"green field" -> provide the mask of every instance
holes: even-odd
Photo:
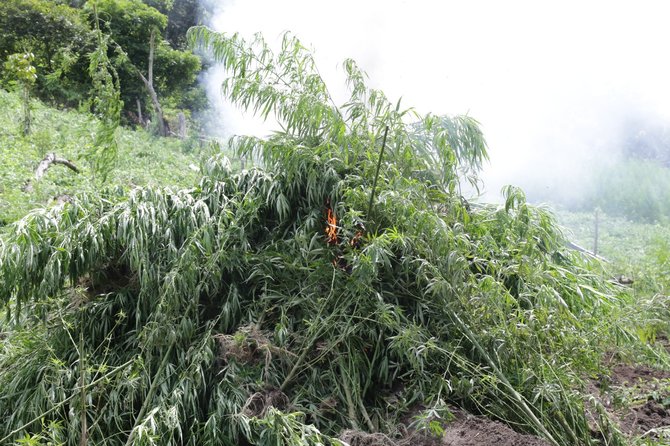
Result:
[[[133,187],[149,185],[169,185],[175,187],[189,187],[197,181],[202,150],[197,143],[171,138],[156,138],[144,130],[133,130],[122,128],[117,129],[118,158],[109,177],[104,183],[95,177],[85,156],[93,148],[97,127],[97,120],[89,113],[72,110],[59,110],[46,106],[36,99],[31,102],[33,121],[31,134],[25,137],[21,134],[20,117],[21,106],[19,96],[0,89],[0,119],[3,124],[0,130],[0,227],[15,221],[34,208],[51,206],[59,196],[93,192],[102,189],[108,189],[111,194],[123,194]],[[81,173],[77,174],[61,165],[52,165],[40,181],[34,181],[34,173],[39,163],[48,152],[70,160],[81,169]]]
[[[624,275],[634,281],[634,289],[641,292],[667,294],[670,283],[670,224],[637,222],[623,217],[615,217],[599,212],[598,217],[598,254],[606,259],[605,268],[614,276]],[[586,249],[593,251],[595,242],[596,213],[579,213],[563,211],[556,211],[558,222],[565,227],[567,237]]]

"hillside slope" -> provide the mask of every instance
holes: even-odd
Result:
[[[225,158],[210,159],[196,188],[142,187],[115,203],[85,195],[49,212],[31,214],[0,240],[0,300],[9,316],[0,353],[0,443],[22,438],[68,444],[274,445],[415,444],[414,432],[428,444],[451,439],[449,421],[476,427],[480,423],[457,415],[465,411],[490,417],[520,432],[539,436],[554,446],[630,445],[606,399],[598,400],[588,386],[607,386],[602,359],[614,350],[669,364],[663,347],[647,345],[638,333],[657,334],[656,315],[668,299],[657,299],[651,307],[638,300],[633,313],[626,290],[609,282],[578,254],[566,250],[563,237],[549,212],[528,205],[522,191],[508,186],[504,206],[470,206],[455,186],[462,177],[476,177],[487,151],[478,123],[469,117],[421,116],[388,101],[384,94],[366,87],[363,74],[352,61],[344,62],[352,98],[341,107],[335,105],[309,54],[297,40],[287,37],[276,57],[260,38],[251,43],[201,28],[195,31],[232,73],[224,89],[235,102],[281,120],[283,131],[266,138],[240,138],[232,143],[237,152],[263,164],[235,174]]]
[[[118,192],[139,185],[159,185],[186,186],[195,184],[198,173],[191,165],[198,165],[198,156],[190,152],[189,142],[171,138],[157,138],[143,130],[117,129],[119,151],[117,164],[104,184],[94,179],[89,165],[83,157],[92,147],[97,126],[95,117],[89,113],[59,110],[46,106],[38,101],[32,101],[32,134],[23,137],[20,126],[21,106],[18,95],[0,89],[0,157],[0,228],[18,219],[32,209],[52,204],[60,197],[107,188]],[[39,181],[35,181],[34,171],[47,153],[55,153],[60,157],[71,160],[82,172],[78,174],[63,166],[53,164]]]

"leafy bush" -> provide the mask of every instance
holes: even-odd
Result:
[[[87,72],[88,62],[85,56],[93,49],[94,41],[89,27],[78,10],[65,5],[46,0],[7,0],[0,3],[0,60],[6,59],[10,54],[28,52],[34,53],[38,92],[42,97],[69,104],[76,104],[87,96],[89,83]]]
[[[260,165],[234,174],[223,156],[211,159],[198,186],[180,191],[155,187],[137,188],[124,201],[87,195],[49,212],[33,212],[14,226],[0,248],[0,296],[18,325],[0,352],[0,418],[0,443],[24,435],[40,435],[49,421],[64,426],[68,445],[85,437],[94,444],[267,444],[300,445],[323,444],[345,427],[392,432],[396,423],[419,405],[444,414],[446,400],[495,417],[523,430],[540,434],[556,445],[595,445],[594,428],[610,444],[625,444],[606,417],[591,424],[578,389],[583,375],[597,371],[598,355],[613,342],[635,344],[635,333],[616,319],[620,301],[615,289],[591,272],[579,257],[564,249],[562,237],[548,212],[527,205],[522,191],[507,187],[505,206],[470,207],[454,186],[462,175],[474,176],[487,151],[480,129],[471,118],[422,116],[389,102],[381,92],[368,88],[355,62],[345,62],[351,97],[342,107],[334,105],[310,55],[298,41],[287,35],[276,57],[259,36],[252,42],[198,28],[191,38],[208,46],[231,73],[223,88],[232,100],[263,116],[276,115],[284,129],[267,139],[243,137],[230,142],[237,151]]]

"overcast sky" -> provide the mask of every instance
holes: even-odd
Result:
[[[580,179],[598,163],[607,162],[616,154],[616,142],[621,138],[622,124],[631,114],[664,123],[670,116],[670,1],[580,1],[388,0],[320,2],[316,0],[213,0],[215,13],[209,25],[218,31],[247,33],[262,32],[269,41],[278,41],[284,31],[290,30],[314,50],[320,70],[337,96],[342,90],[341,62],[351,56],[368,73],[371,85],[384,90],[392,102],[402,96],[404,106],[414,106],[420,112],[468,114],[481,122],[489,147],[492,161],[483,174],[488,189],[495,196],[504,183],[548,189],[578,188]],[[226,134],[254,131],[240,116],[225,110],[223,120]],[[208,77],[218,90],[222,73]]]

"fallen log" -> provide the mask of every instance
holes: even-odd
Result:
[[[57,157],[55,153],[48,153],[44,158],[39,164],[35,172],[35,179],[40,180],[42,176],[46,173],[47,169],[53,164],[60,164],[65,166],[77,173],[81,173],[78,167],[70,161],[66,159]]]

